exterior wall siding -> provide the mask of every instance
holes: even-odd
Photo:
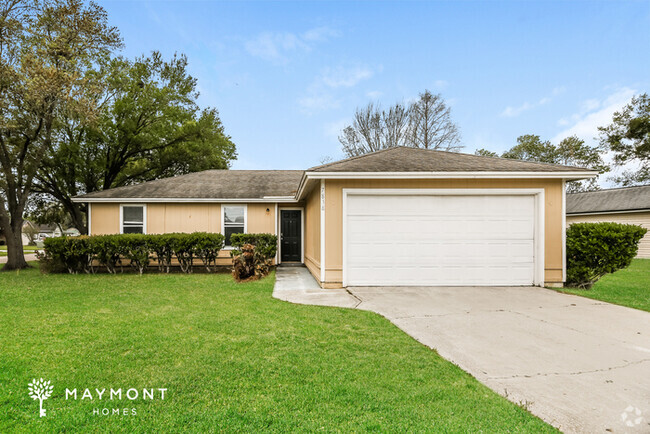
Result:
[[[592,222],[613,222],[617,223],[638,225],[648,229],[648,233],[641,239],[637,256],[639,258],[650,258],[650,211],[646,212],[639,212],[621,213],[605,214],[591,215],[569,216],[566,217],[568,225],[575,223]]]
[[[147,203],[147,234],[206,232],[221,233],[221,205],[217,203]],[[120,234],[120,203],[94,203],[91,208],[91,235]],[[275,226],[275,203],[248,203],[247,208],[247,233],[276,233]],[[219,254],[218,265],[231,265],[230,251],[222,250]]]
[[[325,287],[333,287],[342,284],[342,225],[343,217],[342,212],[343,188],[543,188],[545,192],[545,260],[544,279],[546,283],[555,285],[563,283],[563,241],[562,230],[564,218],[562,211],[562,195],[563,189],[561,180],[554,180],[518,179],[514,180],[502,179],[412,179],[394,180],[326,180],[325,207],[325,267],[325,281],[320,284]]]
[[[304,219],[305,224],[304,233],[304,248],[305,264],[314,277],[320,281],[320,269],[321,265],[320,260],[320,201],[319,188],[314,188],[307,196],[305,200]]]

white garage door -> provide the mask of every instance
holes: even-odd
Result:
[[[535,283],[535,271],[536,195],[526,195],[370,194],[348,192],[345,196],[344,229],[344,285],[349,286],[475,285],[531,285]]]

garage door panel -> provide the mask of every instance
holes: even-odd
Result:
[[[386,195],[348,195],[345,218],[346,230],[346,261],[344,265],[347,285],[531,285],[534,279],[535,200],[533,196],[526,196]]]

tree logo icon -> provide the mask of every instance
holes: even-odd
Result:
[[[40,417],[46,416],[46,411],[43,407],[43,401],[49,398],[52,394],[53,388],[50,381],[44,381],[41,377],[40,380],[33,379],[31,383],[28,384],[29,396],[34,400],[38,399],[40,402]]]

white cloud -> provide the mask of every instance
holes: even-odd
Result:
[[[370,91],[366,93],[366,95],[367,97],[373,99],[377,99],[383,95],[383,92],[379,91]]]
[[[553,100],[549,97],[543,97],[538,101],[533,103],[525,102],[521,105],[516,107],[509,106],[505,108],[501,115],[501,116],[506,117],[515,117],[525,112],[540,106],[550,103]]]
[[[330,94],[326,93],[316,93],[299,99],[298,102],[301,107],[307,111],[319,111],[336,108],[340,107],[340,101],[335,98]]]
[[[434,83],[434,87],[438,89],[442,89],[446,88],[449,84],[446,80],[436,80]]]
[[[551,141],[558,142],[567,137],[575,135],[580,138],[588,142],[593,140],[598,134],[598,127],[607,125],[611,122],[613,113],[619,110],[630,101],[631,97],[635,94],[635,90],[625,87],[618,90],[612,94],[601,100],[595,99],[590,99],[583,102],[580,107],[579,111],[568,118],[561,119],[557,122],[562,126],[569,126],[557,134]]]
[[[364,80],[371,78],[374,73],[371,69],[365,66],[356,66],[348,68],[340,66],[336,68],[329,68],[324,71],[320,79],[325,86],[333,89],[343,87],[347,88],[352,87]]]
[[[336,91],[340,89],[348,89],[358,85],[361,81],[369,79],[374,75],[374,71],[369,67],[362,65],[358,65],[350,67],[345,67],[341,66],[334,68],[327,68],[317,77],[308,88],[305,96],[299,99],[298,103],[304,111],[310,112],[338,108],[340,105],[340,101],[336,96]]]
[[[340,36],[340,32],[338,30],[325,26],[315,28],[311,29],[303,33],[302,38],[306,41],[325,41],[331,38]]]
[[[518,106],[509,106],[505,108],[501,114],[502,117],[515,117],[520,115],[525,112],[544,105],[548,104],[552,102],[553,98],[565,92],[566,88],[562,86],[553,88],[550,96],[546,96],[537,101],[532,103],[527,101],[522,104]]]
[[[306,52],[310,51],[315,43],[326,41],[331,38],[340,35],[336,30],[325,27],[318,27],[309,30],[301,34],[297,34],[288,32],[265,32],[260,34],[255,38],[245,42],[245,47],[249,54],[265,60],[280,63],[286,62],[291,54],[297,52]]]

